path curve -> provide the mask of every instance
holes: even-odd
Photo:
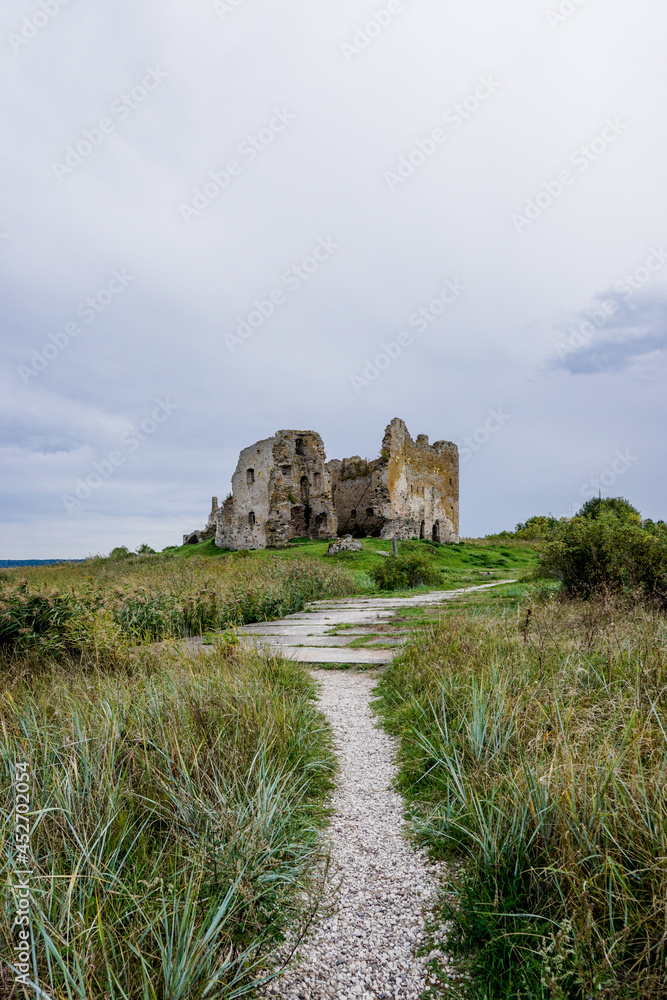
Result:
[[[332,663],[356,665],[385,665],[391,662],[406,638],[405,633],[392,626],[392,620],[398,612],[421,607],[436,608],[459,596],[515,582],[514,580],[500,580],[491,583],[448,591],[418,592],[414,595],[390,597],[365,597],[323,600],[311,603],[305,610],[275,621],[258,623],[239,627],[238,634],[247,641],[266,646],[285,657],[308,663]],[[380,633],[373,639],[373,631]]]

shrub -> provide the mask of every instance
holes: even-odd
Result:
[[[638,510],[622,497],[610,498],[602,498],[594,497],[585,502],[577,516],[593,519],[597,519],[606,513],[612,514],[620,520],[641,525],[641,516]]]
[[[420,553],[410,553],[384,559],[381,563],[370,570],[371,577],[380,590],[410,589],[419,586],[434,586],[440,583],[441,579],[438,569],[433,566],[429,557]]]
[[[587,598],[601,590],[618,593],[626,590],[637,590],[645,598],[667,606],[667,528],[660,525],[635,523],[631,517],[619,516],[612,509],[598,510],[595,515],[577,516],[562,524],[555,538],[548,544],[543,560],[543,569],[562,581],[563,587],[569,595]]]
[[[552,516],[537,515],[529,518],[526,522],[517,524],[515,531],[517,537],[527,540],[539,540],[549,538],[552,533],[559,523],[558,519]]]
[[[108,558],[112,560],[122,560],[130,558],[135,555],[125,546],[119,546],[112,549],[110,553]]]

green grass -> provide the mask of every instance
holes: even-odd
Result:
[[[540,548],[538,544],[513,540],[500,543],[490,543],[483,539],[473,540],[466,539],[457,545],[442,545],[428,541],[399,541],[399,555],[414,552],[427,553],[433,560],[433,564],[442,574],[442,583],[428,589],[455,589],[459,587],[522,575],[535,569],[538,565]],[[217,549],[212,541],[173,549],[169,554],[175,558],[190,559],[197,556],[207,559],[211,558],[248,559],[261,563],[267,559],[291,560],[299,556],[342,566],[353,575],[361,593],[373,590],[370,575],[372,570],[383,563],[387,557],[377,554],[381,552],[391,552],[391,541],[379,539],[361,539],[362,552],[343,552],[333,557],[325,556],[330,543],[307,540],[294,540],[286,550],[275,552],[264,550],[240,553]],[[491,572],[487,580],[481,576]]]
[[[220,631],[241,624],[277,618],[303,610],[312,600],[383,592],[374,589],[370,576],[376,568],[386,569],[390,559],[377,553],[388,544],[377,539],[364,539],[361,552],[326,557],[326,542],[297,542],[284,551],[224,552],[209,542],[156,554],[114,559],[93,558],[82,563],[9,569],[0,573],[0,656],[12,651],[33,651],[37,664],[41,656],[77,657],[93,650],[99,664],[112,662],[117,650],[143,643]],[[397,596],[436,589],[449,590],[477,585],[493,579],[516,578],[534,570],[539,560],[539,549],[526,544],[509,547],[466,542],[455,546],[409,541],[399,543],[399,554],[409,559],[418,554],[429,567],[433,584],[408,591],[385,592]]]
[[[107,664],[129,647],[170,638],[180,638],[223,630],[240,624],[273,619],[303,610],[307,603],[319,598],[346,596],[358,592],[354,577],[338,564],[295,556],[287,560],[270,553],[262,553],[262,558],[178,559],[172,556],[147,556],[129,560],[94,559],[82,564],[23,568],[0,577],[0,654],[33,652],[36,669],[42,656],[74,658],[93,654],[99,663]]]
[[[442,946],[472,974],[472,983],[459,994],[477,1000],[586,1000],[591,996],[617,1000],[647,1000],[667,996],[667,796],[667,626],[665,616],[632,604],[560,601],[545,583],[515,585],[467,597],[467,606],[455,605],[415,633],[407,648],[382,675],[377,706],[388,729],[400,738],[400,790],[407,796],[414,838],[454,864],[441,917],[451,921],[451,936]]]
[[[301,665],[223,645],[215,653],[197,658],[167,652],[130,658],[124,669],[106,673],[44,665],[40,676],[5,683],[0,706],[0,758],[3,776],[0,810],[2,821],[0,933],[5,961],[13,954],[16,870],[26,864],[16,853],[11,782],[17,762],[29,762],[30,820],[31,951],[29,980],[54,997],[82,1000],[196,1000],[205,996],[219,1000],[248,995],[262,978],[267,957],[288,934],[297,934],[317,904],[326,867],[319,841],[334,769],[330,730],[313,704],[314,685]],[[10,967],[5,965],[0,984],[4,996],[13,996]]]

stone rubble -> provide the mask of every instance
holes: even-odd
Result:
[[[312,930],[300,950],[300,962],[289,967],[263,990],[263,995],[286,1000],[383,1000],[419,1000],[425,988],[437,982],[425,966],[430,956],[418,959],[414,954],[423,942],[425,918],[437,899],[437,871],[420,852],[415,851],[402,836],[403,802],[390,786],[395,773],[394,740],[378,727],[369,703],[375,680],[365,674],[331,671],[313,671],[321,686],[320,705],[333,726],[339,765],[329,836],[332,860],[336,873],[330,883],[337,892],[332,915],[324,917]],[[447,957],[434,952],[441,963]],[[454,970],[445,970],[454,978]]]

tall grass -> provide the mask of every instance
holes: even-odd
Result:
[[[262,977],[266,956],[288,933],[295,934],[319,895],[325,862],[317,842],[333,771],[330,733],[313,702],[313,684],[302,666],[226,645],[215,654],[195,659],[168,653],[134,657],[127,669],[107,672],[44,666],[40,675],[6,684],[0,700],[0,760],[4,777],[0,806],[2,822],[0,933],[5,961],[16,942],[16,869],[25,867],[16,856],[11,778],[18,761],[30,764],[31,808],[30,871],[31,905],[31,993],[73,1000],[184,1000],[246,996]],[[22,996],[5,964],[0,989],[2,996]]]
[[[400,737],[400,783],[412,804],[412,822],[417,837],[439,855],[465,860],[453,882],[445,914],[454,924],[448,946],[466,957],[472,976],[468,997],[579,1000],[590,997],[656,999],[667,996],[667,709],[667,631],[665,617],[635,606],[594,602],[560,602],[553,597],[528,609],[445,619],[422,631],[382,678],[378,706],[388,727]]]
[[[237,556],[214,560],[182,559],[152,556],[129,561],[94,559],[82,564],[28,568],[0,574],[0,650],[34,651],[38,656],[94,656],[99,661],[113,660],[114,652],[139,643],[198,634],[235,625],[282,616],[303,609],[307,602],[318,598],[354,594],[358,589],[353,577],[342,568],[305,559],[283,561],[274,557],[258,561]]]

